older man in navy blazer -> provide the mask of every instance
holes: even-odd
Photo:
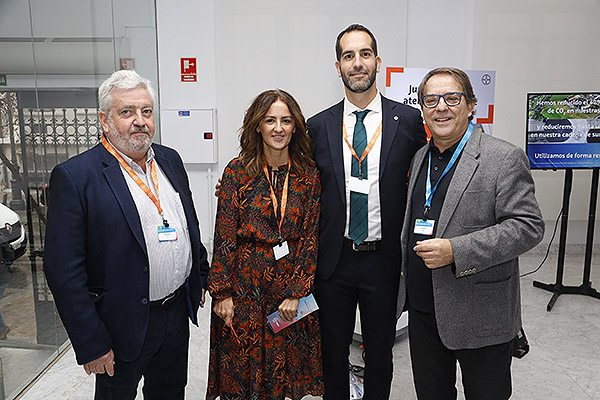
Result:
[[[354,24],[341,32],[336,40],[337,70],[345,86],[346,99],[308,119],[308,123],[314,146],[314,155],[321,177],[322,187],[318,262],[315,282],[322,338],[322,353],[326,400],[349,399],[348,355],[353,335],[357,304],[360,308],[362,336],[365,352],[365,399],[383,400],[389,398],[392,375],[392,347],[395,339],[396,303],[401,261],[399,241],[406,201],[407,177],[410,161],[417,150],[427,142],[420,111],[385,98],[378,93],[375,82],[381,63],[375,38],[369,30],[362,25]]]
[[[208,267],[205,250],[200,241],[199,225],[182,160],[174,150],[152,143],[154,132],[154,91],[150,82],[132,71],[117,71],[99,89],[99,118],[104,132],[102,143],[56,167],[51,174],[44,268],[59,313],[73,345],[78,363],[83,365],[86,372],[96,374],[96,399],[134,399],[140,379],[144,377],[144,399],[183,399],[187,378],[189,331],[188,316],[195,324],[198,307],[203,305]]]
[[[536,199],[527,157],[521,149],[503,140],[485,134],[475,129],[472,123],[476,98],[468,76],[460,69],[443,67],[430,71],[419,86],[418,95],[426,123],[432,133],[432,141],[417,152],[411,166],[406,214],[402,233],[403,271],[398,300],[398,311],[409,305],[409,337],[414,380],[419,400],[456,399],[456,363],[460,364],[466,400],[505,400],[511,397],[511,375],[512,341],[521,326],[521,313],[518,256],[535,246],[543,238],[544,224]]]

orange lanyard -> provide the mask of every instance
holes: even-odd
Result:
[[[291,167],[291,163],[288,158],[288,169],[285,180],[282,193],[281,204],[281,216],[278,222],[279,236],[279,242],[281,243],[283,240],[281,234],[281,229],[287,205],[288,189],[290,171]],[[268,182],[269,182],[271,199],[274,210],[275,216],[277,219],[277,213],[278,201],[277,201],[269,173],[266,165],[264,165],[263,170]]]
[[[116,158],[120,164],[128,173],[135,182],[156,206],[160,215],[163,219],[163,223],[165,227],[170,226],[164,217],[163,212],[158,196],[159,191],[158,184],[158,179],[156,169],[156,163],[154,159],[151,162],[151,179],[153,182],[157,195],[156,197],[148,187],[135,172],[131,167],[114,148],[103,135],[102,138],[102,143],[106,150]]]
[[[362,161],[366,158],[368,154],[371,150],[381,133],[382,129],[382,121],[379,125],[371,140],[368,144],[359,158],[353,147],[350,143],[348,139],[345,124],[343,121],[343,137],[353,157],[357,159],[359,163],[359,169],[360,171]]]

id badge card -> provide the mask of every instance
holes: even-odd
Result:
[[[353,192],[364,194],[369,194],[370,187],[370,183],[369,179],[360,179],[357,177],[350,177],[349,184],[349,190]]]
[[[435,222],[435,220],[427,219],[429,220],[417,219],[416,219],[414,231],[415,234],[431,236],[433,233]]]
[[[284,257],[289,254],[289,250],[288,246],[287,241],[283,241],[283,242],[274,246],[273,247],[275,260],[278,260]]]
[[[158,229],[158,238],[159,242],[176,241],[177,239],[177,233],[175,228],[169,227],[159,226]]]

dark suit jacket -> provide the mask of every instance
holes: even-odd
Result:
[[[149,316],[149,264],[144,237],[137,210],[118,162],[100,143],[93,148],[55,167],[51,175],[49,187],[50,192],[44,258],[44,270],[58,310],[73,345],[78,363],[83,364],[102,356],[112,348],[116,358],[129,362],[138,356],[146,334]],[[208,270],[206,251],[200,240],[199,226],[186,173],[181,158],[173,149],[153,144],[156,160],[181,198],[188,225],[192,249],[193,266],[185,288],[190,318],[197,324],[196,316]]]
[[[521,326],[521,315],[518,256],[529,250],[539,243],[544,234],[544,222],[534,194],[534,184],[529,168],[529,160],[521,149],[503,140],[475,131],[467,143],[457,164],[444,200],[436,231],[436,237],[447,238],[451,241],[455,261],[454,265],[432,270],[435,313],[440,337],[445,346],[453,350],[478,348],[508,342],[514,338]],[[409,199],[402,237],[404,260],[407,259],[409,233],[415,217],[410,216],[410,203],[416,180],[416,175],[411,175],[408,189]],[[414,171],[418,171],[427,155],[427,146],[416,153],[412,164]],[[400,285],[397,309],[398,316],[404,306],[406,294],[403,274]],[[406,267],[406,260],[403,264],[403,272]]]
[[[410,162],[416,151],[426,143],[426,135],[419,110],[382,97],[382,116],[381,153],[379,171],[379,182],[382,228],[382,248],[387,270],[396,275],[399,273],[401,256],[400,237],[406,202],[407,178]],[[346,219],[345,175],[344,176],[342,127],[344,102],[342,101],[308,119],[309,131],[313,141],[313,155],[319,169],[322,187],[318,262],[317,267],[317,277],[324,280],[331,276],[337,265],[342,249]]]

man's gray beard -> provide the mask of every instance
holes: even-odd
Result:
[[[150,139],[144,142],[132,141],[129,136],[125,137],[121,136],[120,134],[114,125],[113,121],[109,119],[109,133],[107,135],[112,144],[113,144],[124,153],[129,151],[138,152],[142,151],[147,152],[150,147],[153,141]],[[128,133],[129,134],[136,131],[136,128],[132,128]],[[147,127],[144,131],[149,134]]]

